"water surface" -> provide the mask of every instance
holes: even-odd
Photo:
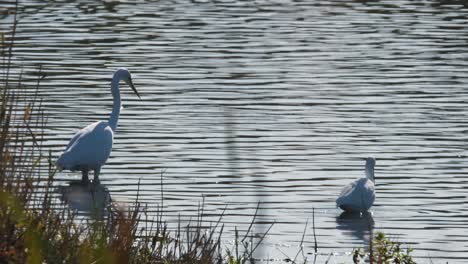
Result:
[[[438,263],[463,263],[468,257],[468,197],[467,117],[468,85],[468,8],[453,1],[274,1],[25,1],[21,3],[14,62],[24,65],[26,73],[35,71],[40,64],[47,75],[40,92],[44,97],[49,119],[47,143],[57,157],[77,130],[96,120],[107,120],[111,107],[110,80],[115,67],[126,67],[132,71],[135,85],[142,95],[140,102],[126,86],[122,87],[124,105],[111,158],[102,170],[101,181],[109,190],[113,200],[130,201],[135,200],[140,180],[140,199],[148,205],[151,213],[156,214],[157,206],[163,204],[167,221],[174,221],[180,215],[184,222],[195,216],[204,195],[206,213],[215,219],[226,206],[226,241],[232,237],[235,226],[246,230],[258,203],[262,201],[257,232],[265,231],[270,223],[275,223],[261,253],[273,259],[294,257],[308,220],[304,252],[312,254],[314,246],[311,226],[312,208],[315,208],[315,221],[319,252],[324,260],[333,253],[332,261],[349,260],[348,252],[367,243],[369,225],[414,248],[419,261]],[[335,207],[334,201],[343,185],[364,174],[364,159],[368,155],[376,158],[377,199],[370,216],[359,220],[340,218],[341,211]],[[59,184],[66,185],[70,179],[80,179],[80,174],[66,172],[58,175]],[[12,5],[7,1],[2,12],[2,29],[13,18],[4,11]],[[163,171],[164,203],[161,202],[160,176]]]

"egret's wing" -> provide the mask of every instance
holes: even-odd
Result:
[[[342,190],[339,196],[336,201],[337,206],[340,206],[349,202],[350,198],[352,195],[356,185],[356,181],[353,181],[345,186]]]
[[[84,138],[92,132],[92,130],[87,128],[89,128],[89,126],[88,126],[83,129],[80,130],[73,136],[65,149],[65,151],[69,150],[80,138]]]
[[[342,190],[339,196],[340,197],[349,195],[354,189],[356,185],[356,181],[354,181],[350,183],[345,186]]]
[[[337,206],[344,208],[348,208],[354,210],[368,210],[372,206],[375,199],[375,193],[374,186],[373,182],[365,178],[361,178],[345,186],[341,193],[336,201]]]
[[[99,122],[92,124],[81,130],[73,137],[65,151],[59,159],[58,164],[67,169],[77,170],[81,168],[96,168],[102,166],[109,156],[112,148],[113,135],[112,131],[106,122]]]

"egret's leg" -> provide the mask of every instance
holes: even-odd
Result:
[[[99,180],[100,168],[98,168],[94,170],[94,181],[92,182],[99,184],[100,182]]]
[[[82,182],[84,183],[88,183],[89,181],[88,174],[88,170],[83,169],[82,172]]]

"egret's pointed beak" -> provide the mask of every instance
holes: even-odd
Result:
[[[138,92],[133,84],[132,80],[133,79],[129,78],[129,82],[128,83],[129,85],[137,96],[139,97],[140,100],[141,98]]]

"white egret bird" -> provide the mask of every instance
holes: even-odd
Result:
[[[82,181],[88,183],[88,171],[94,170],[94,182],[98,184],[99,178],[100,170],[107,160],[112,150],[113,138],[117,125],[121,108],[121,102],[119,86],[119,82],[122,80],[130,86],[136,95],[140,98],[139,94],[133,84],[130,72],[124,68],[119,68],[114,73],[111,84],[111,91],[113,98],[113,106],[109,121],[99,121],[91,124],[77,132],[72,138],[64,151],[57,161],[57,166],[61,169],[65,169],[73,171],[82,171]]]
[[[366,161],[366,170],[365,168],[366,177],[358,179],[351,183],[345,186],[336,201],[337,206],[343,210],[349,212],[365,212],[369,210],[373,204],[375,199],[375,190],[374,183],[375,185],[374,168],[376,162],[374,158],[367,158]]]

